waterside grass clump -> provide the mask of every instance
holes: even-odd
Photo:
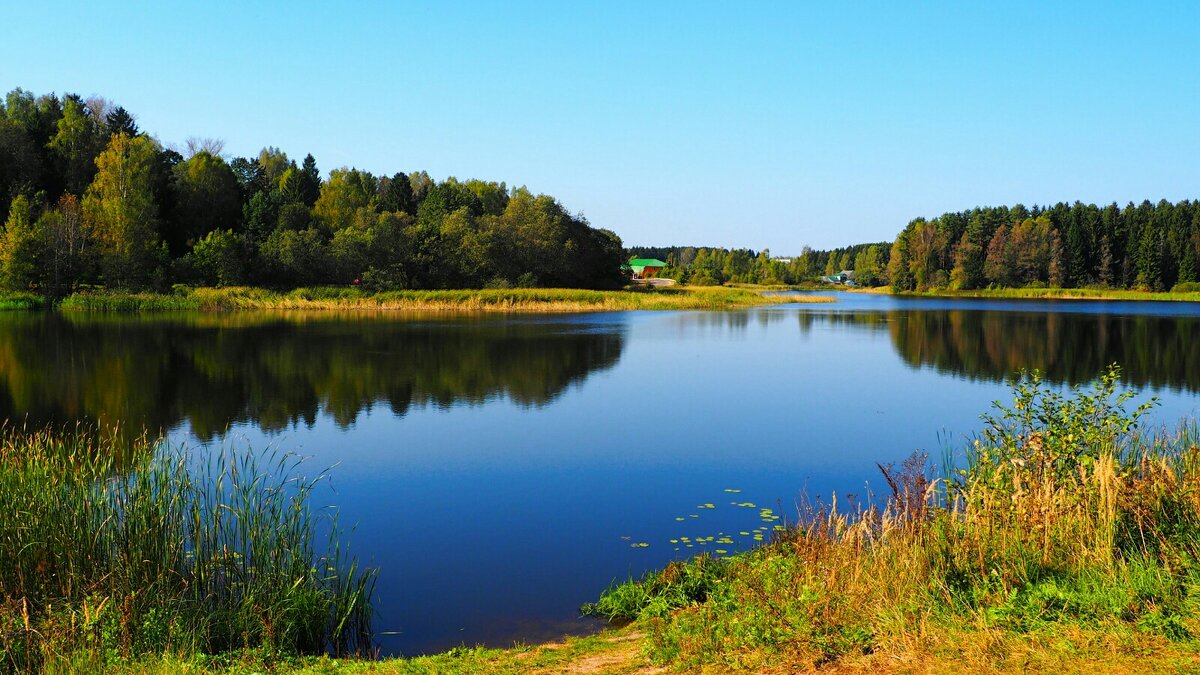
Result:
[[[1065,397],[1033,374],[1014,384],[1014,402],[985,417],[986,427],[959,462],[949,461],[939,477],[916,455],[899,468],[881,466],[891,493],[885,503],[848,510],[836,503],[812,506],[768,544],[721,562],[702,557],[611,589],[584,610],[613,619],[636,620],[647,635],[647,653],[654,662],[686,668],[805,670],[825,666],[868,670],[918,665],[935,670],[1078,668],[1097,663],[1121,668],[1200,667],[1200,442],[1200,428],[1189,422],[1173,433],[1146,434],[1136,428],[1148,405],[1127,411],[1128,394],[1118,395],[1115,368],[1088,390]]]
[[[332,526],[329,545],[316,541],[316,517],[308,501],[321,476],[306,476],[294,455],[275,456],[224,447],[199,460],[162,441],[137,440],[129,448],[118,433],[92,428],[29,431],[10,427],[0,431],[0,661],[0,672],[57,669],[98,672],[117,663],[146,656],[212,654],[235,651],[282,655],[363,652],[370,649],[371,596],[376,574],[344,556]]]
[[[27,292],[4,291],[0,293],[0,311],[23,310],[31,310],[42,309],[50,305],[50,302],[42,295]]]
[[[636,310],[721,310],[784,302],[831,302],[832,298],[817,296],[767,297],[756,289],[712,287],[632,287],[626,290],[609,291],[529,288],[404,291],[369,292],[356,287],[314,287],[282,292],[250,287],[194,288],[180,286],[171,294],[136,293],[128,294],[105,291],[78,292],[63,299],[58,306],[61,310],[114,312],[161,311],[300,310],[383,310],[477,312],[570,312]]]

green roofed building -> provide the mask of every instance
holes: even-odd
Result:
[[[660,260],[649,258],[634,258],[629,261],[628,265],[632,272],[633,279],[646,279],[653,278],[668,264]]]

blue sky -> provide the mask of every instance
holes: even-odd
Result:
[[[631,244],[699,244],[769,248],[776,254],[892,238],[910,218],[984,205],[1082,200],[1099,203],[1200,197],[1200,3],[842,3],[522,2],[472,3],[145,3],[85,2],[6,5],[0,32],[0,88],[104,95],[131,110],[163,143],[180,145],[190,136],[222,138],[231,155],[253,155],[264,145],[276,145],[298,159],[311,151],[322,170],[351,165],[378,173],[424,169],[434,176],[493,179],[551,194]]]

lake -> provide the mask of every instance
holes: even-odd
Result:
[[[1200,307],[1184,303],[954,300],[840,293],[834,304],[787,304],[734,312],[636,312],[538,316],[468,316],[330,313],[169,314],[138,316],[38,313],[0,313],[0,415],[28,423],[117,420],[131,433],[145,425],[189,444],[198,456],[225,442],[300,452],[313,473],[332,466],[332,481],[319,492],[319,505],[336,505],[356,555],[380,569],[376,624],[384,654],[432,652],[461,644],[531,642],[596,628],[576,611],[611,583],[702,551],[731,553],[752,545],[809,499],[866,499],[884,487],[876,463],[898,462],[919,448],[939,462],[945,448],[960,448],[994,400],[1009,398],[1005,378],[1019,368],[1040,368],[1057,384],[1087,383],[1112,362],[1123,365],[1125,384],[1161,400],[1152,423],[1171,426],[1200,405]]]

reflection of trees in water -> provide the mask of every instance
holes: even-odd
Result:
[[[523,405],[542,406],[594,371],[615,365],[624,346],[621,326],[584,331],[562,322],[458,321],[409,321],[378,317],[308,318],[247,316],[130,319],[11,313],[0,317],[0,413],[13,420],[28,416],[34,423],[97,419],[160,430],[187,420],[197,435],[208,438],[236,422],[250,421],[272,431],[299,420],[311,425],[323,411],[344,427],[373,405],[382,404],[401,415],[412,406],[480,403],[503,395]]]
[[[986,379],[1001,379],[1022,368],[1038,368],[1051,380],[1078,384],[1094,379],[1109,363],[1119,363],[1123,368],[1123,380],[1135,386],[1151,386],[1200,390],[1200,320],[1188,317],[1090,315],[1071,313],[1032,313],[957,311],[941,312],[913,311],[902,313],[902,319],[889,322],[894,345],[905,360],[914,366],[931,365],[939,370]]]
[[[1039,368],[1049,380],[1074,384],[1092,381],[1111,362],[1122,365],[1124,381],[1135,386],[1155,386],[1200,391],[1200,319],[1189,317],[1068,313],[1027,313],[1003,311],[951,310],[899,310],[869,313],[811,314],[801,319],[802,330],[816,321],[889,331],[894,347],[905,362],[915,367],[930,366],[942,372],[992,381],[1002,380],[1021,369]]]

